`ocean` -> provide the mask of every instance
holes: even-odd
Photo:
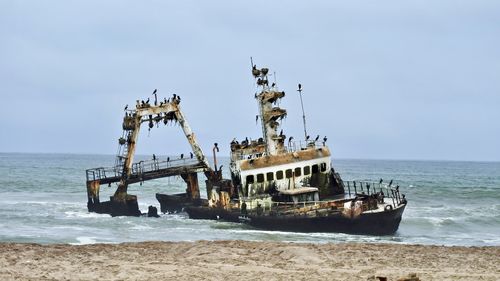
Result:
[[[88,213],[86,205],[87,199],[85,180],[85,169],[113,165],[114,155],[34,154],[0,153],[0,242],[23,242],[49,244],[56,243],[80,244],[155,241],[229,240],[236,239],[259,241],[280,241],[326,243],[357,242],[476,246],[500,245],[500,162],[414,161],[334,159],[333,164],[344,180],[361,180],[378,181],[381,177],[386,181],[393,179],[409,201],[397,234],[388,236],[372,236],[331,233],[300,233],[261,231],[241,224],[216,221],[190,220],[185,213],[171,214],[161,214],[161,218],[133,217],[113,217],[103,214]],[[136,184],[129,187],[129,193],[137,195],[141,211],[146,212],[149,205],[159,206],[154,193],[174,193],[184,191],[185,185],[181,178],[174,177],[146,182],[142,185]],[[117,188],[113,186],[101,186],[101,201],[106,200]],[[206,197],[203,175],[199,175],[202,196]],[[228,168],[228,158],[223,158],[218,160]]]

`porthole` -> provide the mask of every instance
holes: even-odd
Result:
[[[246,183],[249,184],[253,184],[254,182],[254,176],[252,175],[248,175],[246,178]]]
[[[264,174],[260,173],[262,174],[257,174],[257,182],[260,183],[264,182]]]
[[[322,163],[321,162],[320,167],[321,172],[325,172],[327,170],[327,166],[326,163]]]
[[[276,175],[277,180],[280,180],[284,178],[283,171],[278,171],[277,170]]]
[[[311,169],[310,166],[305,166],[304,169],[304,175],[309,175],[311,173]]]
[[[301,176],[302,172],[301,174],[301,169],[302,168],[299,167],[295,168],[294,172],[296,177],[297,177]]]

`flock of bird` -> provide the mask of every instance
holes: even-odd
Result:
[[[170,103],[171,102],[179,104],[181,100],[181,98],[178,94],[173,94],[172,98],[164,98],[163,101],[160,101],[159,106]],[[140,108],[149,107],[150,105],[150,99],[149,97],[145,100],[137,101],[136,108]],[[154,106],[158,106],[157,89],[155,89],[152,94],[154,97]],[[124,111],[128,111],[128,104],[124,107]]]
[[[171,102],[180,103],[181,98],[178,94],[173,94],[172,98],[166,98],[162,101],[160,101],[159,106],[166,104]],[[142,100],[137,102],[136,108],[150,107],[150,98],[148,97],[146,101]],[[152,94],[154,97],[154,105],[158,107],[157,90],[156,88]],[[294,137],[290,136],[288,140],[289,146],[294,138]],[[320,135],[317,135],[313,142],[318,142]],[[310,139],[310,137],[308,134],[305,139],[307,143]],[[249,143],[248,136],[242,143]],[[323,139],[323,144],[325,144],[327,140],[326,135]],[[124,111],[128,111],[128,104],[124,107]],[[190,152],[190,158],[192,159],[194,156],[192,152]],[[184,154],[181,154],[179,159],[184,159]],[[281,129],[279,137],[284,136]],[[157,155],[153,154],[153,160],[156,161],[156,156]],[[170,162],[170,157],[167,157],[167,162]],[[301,84],[299,84],[299,91],[301,91]],[[259,116],[257,114],[256,119],[256,123]],[[233,142],[238,143],[235,139]],[[274,87],[274,82],[273,85]]]
[[[184,154],[183,153],[179,155],[181,156],[175,160],[183,160],[184,158]],[[154,154],[153,153],[152,158],[153,161],[157,161],[158,159],[156,155]],[[190,159],[193,159],[194,157],[194,156],[193,152],[190,152]],[[167,162],[170,162],[171,160],[170,156],[167,157]],[[176,161],[174,160],[173,160],[171,161]]]
[[[305,139],[306,142],[318,142],[320,138],[320,135],[317,135],[314,141],[310,141],[310,137],[308,134]],[[251,141],[252,140],[247,137],[241,142],[242,145],[246,145],[250,144]],[[294,138],[295,137],[291,136],[288,139],[288,145],[290,146]],[[232,144],[239,144],[235,137],[231,143]],[[323,143],[324,145],[327,141],[328,139],[325,135],[323,139]],[[279,136],[282,137],[287,137],[283,134],[283,130],[281,130]],[[262,139],[259,139],[259,143],[261,140]]]

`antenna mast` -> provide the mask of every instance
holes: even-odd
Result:
[[[301,104],[302,111],[303,115],[303,119],[304,133],[305,139],[307,139],[306,122],[305,112],[304,109],[302,97],[302,86],[299,82],[298,86],[298,90],[297,90],[299,93]]]

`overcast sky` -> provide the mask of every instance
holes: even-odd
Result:
[[[149,97],[156,87],[161,98],[176,93],[182,97],[181,107],[205,152],[209,153],[214,142],[220,143],[222,155],[229,155],[229,143],[232,139],[257,138],[262,132],[255,122],[257,110],[254,94],[256,89],[250,71],[250,55],[258,67],[267,67],[276,72],[277,85],[288,94],[280,105],[288,110],[288,118],[282,123],[285,133],[298,139],[303,135],[299,97],[296,91],[297,83],[302,83],[309,135],[326,135],[335,158],[394,159],[471,160],[500,161],[500,1],[419,0],[415,1],[92,1],[0,1],[0,94],[2,105],[0,112],[0,152],[26,152],[115,154],[118,144],[124,105]],[[140,136],[138,154],[185,154],[189,149],[180,127],[159,127],[148,132],[145,126]]]

